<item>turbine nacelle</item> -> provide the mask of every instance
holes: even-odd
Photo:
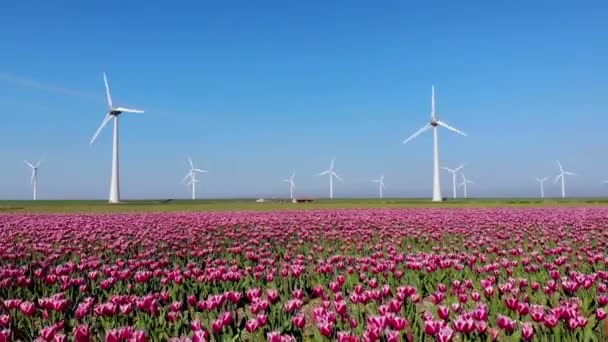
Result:
[[[117,119],[119,114],[126,113],[144,113],[143,110],[136,109],[120,106],[114,106],[112,101],[110,89],[108,81],[105,73],[103,73],[104,82],[105,86],[107,100],[109,109],[106,115],[101,124],[91,139],[90,144],[94,142],[103,129],[111,119]]]

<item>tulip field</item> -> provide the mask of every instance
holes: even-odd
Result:
[[[607,341],[608,335],[608,209],[597,207],[524,208],[349,209],[249,212],[69,214],[0,213],[0,341],[449,341]]]

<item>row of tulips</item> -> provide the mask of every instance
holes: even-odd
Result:
[[[266,212],[61,215],[0,215],[0,336],[0,341],[220,341],[224,340],[269,341],[495,341],[512,340],[535,341],[605,341],[608,304],[608,210],[600,208],[549,208],[541,209],[468,209],[346,210]]]

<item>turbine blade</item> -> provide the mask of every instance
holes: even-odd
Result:
[[[431,120],[434,121],[436,120],[435,109],[435,92],[434,85],[432,85],[432,103],[431,116]]]
[[[34,166],[30,163],[28,161],[24,160],[25,163],[32,168],[34,168]]]
[[[557,175],[554,182],[557,183],[561,176],[562,177],[563,177],[563,173],[562,175],[561,173]]]
[[[124,107],[119,107],[121,106],[113,108],[115,110],[116,110],[127,113],[144,113],[144,110],[135,109]]]
[[[113,107],[110,91],[110,89],[105,72],[104,71],[103,75],[105,86],[107,99],[109,108],[112,109],[112,105]]]
[[[189,179],[187,178],[192,176],[192,171],[191,171],[189,172],[188,172],[184,178],[183,178],[181,182],[182,182],[182,183],[186,181],[186,179]]]
[[[208,173],[208,171],[206,170],[196,169],[192,169],[193,172],[204,173]]]
[[[191,169],[195,169],[194,168],[193,162],[190,156],[188,154],[188,161],[190,165]]]
[[[30,181],[32,185],[34,183],[34,180],[36,172],[35,169],[32,170],[31,179]]]
[[[331,171],[327,170],[329,171],[324,171],[320,173],[317,174],[317,176],[325,175],[329,173]]]
[[[334,168],[335,159],[336,158],[332,159],[330,166],[330,170],[333,170]]]
[[[105,126],[112,118],[113,116],[109,114],[108,113],[97,130],[91,140],[90,143],[91,144],[95,141],[97,137]]]
[[[419,135],[421,134],[432,127],[430,124],[426,124],[425,126],[420,129],[412,135],[403,141],[403,144],[407,143],[415,138]]]
[[[463,132],[451,126],[450,126],[444,122],[440,121],[437,121],[437,124],[448,129],[464,136],[466,136],[467,135]]]
[[[460,166],[453,170],[453,172],[456,172],[464,168],[464,166],[462,163]]]
[[[453,170],[447,167],[442,167],[440,168],[450,172],[456,172],[456,170]]]
[[[559,167],[561,173],[562,171],[563,173],[563,169],[562,165],[558,159],[557,162],[557,163]]]
[[[343,179],[340,177],[334,172],[332,172],[332,175],[337,178],[340,182],[343,182]]]
[[[566,175],[577,175],[577,174],[572,172],[564,171],[563,173]]]

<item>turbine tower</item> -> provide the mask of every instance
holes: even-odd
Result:
[[[379,191],[379,198],[382,199],[383,199],[383,190],[385,187],[383,180],[384,179],[384,175],[381,175],[379,179],[372,180],[372,182],[378,183]]]
[[[190,170],[189,171],[183,179],[182,182],[185,182],[188,178],[190,179],[187,185],[191,185],[192,200],[196,200],[196,183],[199,183],[199,181],[196,177],[197,173],[208,173],[208,171],[195,168],[192,160],[190,156],[188,156],[188,161],[190,166]]]
[[[329,181],[330,195],[330,199],[333,199],[333,177],[334,177],[340,181],[343,182],[342,178],[339,177],[336,173],[334,169],[334,165],[335,159],[332,159],[329,169],[318,174],[316,175],[318,176],[325,175],[329,175]]]
[[[42,161],[38,161],[35,165],[31,163],[26,160],[24,160],[25,164],[27,164],[32,170],[31,178],[31,182],[33,189],[33,201],[37,200],[37,195],[38,175],[38,169]]]
[[[467,190],[467,184],[473,184],[475,183],[467,179],[463,172],[462,176],[462,180],[460,184],[461,187],[463,187],[463,192],[465,200],[467,197],[468,199]]]
[[[447,167],[442,167],[442,169],[452,173],[453,191],[453,198],[455,199],[457,198],[457,194],[456,187],[457,187],[456,176],[457,172],[464,168],[464,166],[462,163],[461,165],[454,169],[451,169]]]
[[[295,171],[294,171],[289,179],[285,179],[282,181],[287,182],[291,183],[290,184],[290,199],[293,200],[294,200],[294,196],[295,184],[294,179],[295,175]]]
[[[545,177],[543,178],[536,178],[536,179],[540,184],[540,190],[541,198],[544,199],[544,182],[548,180],[549,178],[550,177]]]
[[[112,100],[107,78],[105,73],[103,73],[107,99],[109,110],[90,142],[92,144],[108,122],[114,120],[113,137],[112,171],[111,178],[109,201],[111,203],[120,203],[119,175],[119,154],[118,150],[119,138],[119,115],[123,113],[144,113],[144,110],[133,109],[120,106],[114,106]]]
[[[434,144],[433,155],[433,192],[432,201],[438,202],[442,200],[440,186],[439,167],[438,132],[438,125],[457,133],[466,136],[466,134],[455,128],[450,126],[444,122],[437,120],[435,112],[435,95],[434,86],[432,86],[431,111],[431,121],[403,142],[405,144],[412,140],[416,137],[429,129],[433,129]]]
[[[560,171],[560,173],[556,176],[555,180],[556,184],[557,182],[561,177],[561,182],[562,198],[565,198],[565,176],[568,175],[575,175],[577,174],[567,171],[565,171],[559,161],[557,161]]]

